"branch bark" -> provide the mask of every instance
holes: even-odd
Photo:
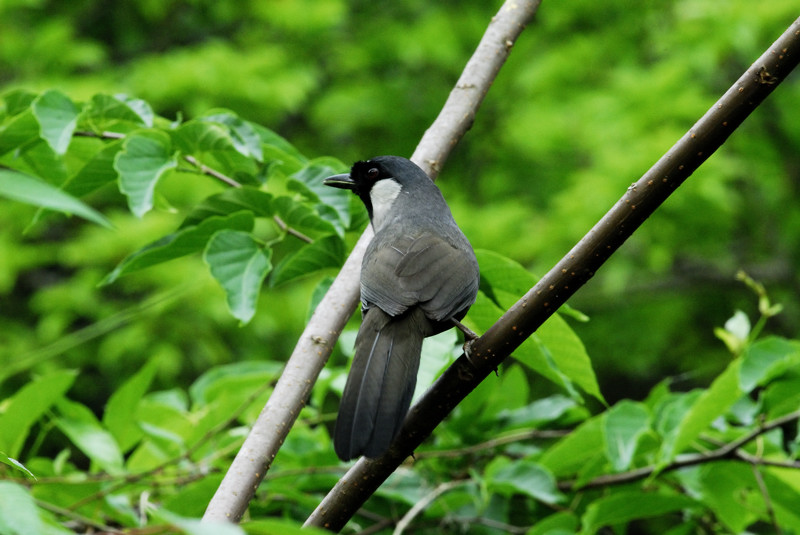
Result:
[[[796,66],[800,58],[800,17],[783,34],[658,162],[639,179],[571,251],[481,337],[471,344],[469,361],[464,354],[438,379],[411,410],[395,442],[385,455],[376,459],[361,458],[336,485],[307,520],[306,525],[320,526],[335,531],[340,530],[367,499],[455,407],[467,395],[589,279],[622,244],[730,135]]]
[[[328,292],[319,304],[301,336],[273,392],[208,506],[202,520],[238,522],[242,516],[305,402],[341,331],[356,308],[359,296],[359,277],[362,257],[373,234],[369,226],[360,238]],[[426,132],[411,158],[434,179],[452,149],[469,129],[478,109],[517,38],[540,4],[541,0],[507,0],[493,19],[436,120]]]

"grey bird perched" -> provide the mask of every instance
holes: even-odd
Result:
[[[365,253],[361,274],[361,304],[363,320],[355,342],[355,355],[344,391],[335,428],[334,449],[343,461],[361,456],[378,457],[384,453],[399,430],[410,405],[415,387],[423,339],[455,326],[475,301],[479,283],[479,268],[472,246],[457,225],[440,191],[429,177],[413,162],[397,156],[382,156],[355,163],[349,173],[326,178],[323,184],[354,191],[366,206],[375,234]]]

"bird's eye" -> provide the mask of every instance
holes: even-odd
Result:
[[[376,168],[372,168],[368,170],[367,175],[369,179],[374,180],[378,178],[379,174],[379,170]]]

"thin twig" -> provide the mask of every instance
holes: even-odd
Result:
[[[280,229],[297,238],[308,243],[312,243],[314,240],[306,235],[297,230],[290,227],[276,214],[273,218],[276,223]]]
[[[199,169],[202,173],[217,179],[235,188],[241,188],[242,184],[222,173],[204,164],[191,155],[184,155],[183,159]]]
[[[396,525],[393,535],[401,535],[413,520],[417,516],[421,513],[435,500],[443,494],[455,488],[473,482],[470,480],[457,480],[440,484],[411,507]]]
[[[192,155],[184,155],[183,158],[186,162],[197,168],[198,172],[216,179],[234,188],[241,188],[242,184],[221,172],[204,164]],[[273,219],[279,228],[288,234],[308,243],[312,243],[314,240],[301,232],[289,226],[276,214]],[[78,131],[73,134],[80,137],[95,137],[103,139],[125,139],[125,134],[108,131],[99,132],[99,133],[87,131]]]
[[[101,523],[71,510],[60,507],[48,502],[38,499],[34,499],[37,506],[63,517],[68,518],[85,526],[99,530],[105,533],[122,533],[122,531],[118,529]]]
[[[758,437],[771,430],[786,424],[800,419],[800,411],[795,411],[766,423],[736,440],[725,444],[711,451],[697,454],[684,455],[663,468],[653,465],[617,474],[611,474],[600,476],[583,484],[578,484],[574,481],[564,481],[558,483],[558,488],[564,491],[583,490],[627,483],[647,478],[657,472],[667,472],[726,458],[742,458],[737,452],[740,448]]]
[[[238,408],[231,414],[229,418],[217,424],[210,429],[192,445],[181,454],[165,461],[159,465],[146,471],[126,475],[121,481],[100,490],[95,493],[85,497],[70,505],[68,509],[73,510],[114,493],[125,487],[164,471],[168,467],[175,465],[185,460],[190,460],[192,455],[196,452],[205,444],[220,433],[238,419],[249,406],[261,395],[273,386],[268,382],[250,394]]]
[[[524,430],[461,448],[445,450],[425,450],[414,453],[415,460],[419,461],[424,459],[433,458],[460,458],[472,455],[482,451],[497,448],[504,445],[528,440],[539,439],[556,439],[561,438],[570,433],[570,430]]]

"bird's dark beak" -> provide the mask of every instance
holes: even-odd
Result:
[[[324,179],[323,184],[328,186],[337,187],[335,188],[354,190],[356,184],[354,180],[350,177],[350,174],[339,174]]]

